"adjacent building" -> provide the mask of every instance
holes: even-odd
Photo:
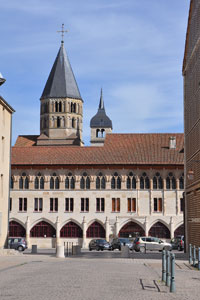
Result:
[[[187,245],[191,243],[192,244],[200,247],[200,0],[191,0],[190,7],[186,39],[184,60],[183,65],[184,87],[184,120],[185,142],[185,175],[186,182],[185,197],[185,206],[186,228]]]
[[[6,244],[8,233],[8,223],[9,201],[9,192],[10,170],[10,158],[11,140],[12,118],[12,114],[14,111],[12,107],[0,96],[0,248],[3,248]],[[0,86],[5,82],[5,80],[0,73]]]
[[[112,134],[112,120],[106,115],[102,92],[97,113],[91,120],[91,146],[84,146],[82,138],[83,102],[68,58],[62,41],[61,46],[41,97],[40,126],[40,135],[19,136],[12,150],[12,164],[9,236],[25,236],[29,245],[36,244],[40,247],[54,247],[67,241],[76,242],[85,248],[92,238],[105,238],[110,241],[114,236],[133,237],[139,235],[150,235],[170,239],[175,235],[183,233],[183,191],[184,187],[183,158],[184,135],[180,133],[152,134]]]

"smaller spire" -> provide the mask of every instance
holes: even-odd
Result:
[[[102,87],[101,89],[100,100],[99,105],[99,109],[103,109],[102,110],[104,109],[104,105],[103,96]]]

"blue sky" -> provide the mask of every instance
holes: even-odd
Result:
[[[54,0],[11,0],[0,2],[0,34],[1,38],[0,57],[0,71],[7,81],[0,89],[0,93],[13,107],[16,111],[13,117],[13,144],[19,134],[39,134],[39,116],[40,98],[50,71],[60,46],[61,36],[57,33],[63,22],[69,31],[65,38],[65,45],[84,103],[84,120],[83,137],[86,145],[89,145],[90,135],[89,123],[92,116],[96,113],[99,101],[101,86],[103,91],[106,112],[113,122],[113,132],[117,133],[160,132],[183,132],[183,81],[181,73],[189,6],[189,0]]]

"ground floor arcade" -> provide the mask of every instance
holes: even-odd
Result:
[[[56,244],[61,245],[67,242],[74,242],[84,248],[87,248],[90,240],[94,238],[104,238],[110,242],[115,236],[133,238],[137,236],[153,236],[168,240],[178,235],[183,234],[184,230],[183,225],[183,221],[176,218],[170,217],[168,220],[144,218],[139,220],[135,219],[129,219],[123,220],[122,218],[116,217],[115,222],[112,221],[106,218],[105,223],[98,219],[87,221],[84,216],[82,223],[78,222],[77,220],[71,219],[63,223],[60,220],[58,216],[55,223],[50,220],[42,218],[33,222],[32,223],[28,216],[25,223],[24,223],[17,219],[11,219],[9,225],[9,237],[26,237],[27,242],[29,247],[36,244],[40,248],[49,248],[56,247]]]

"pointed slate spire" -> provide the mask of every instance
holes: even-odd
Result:
[[[99,109],[104,109],[104,105],[103,96],[102,87],[101,89],[101,93],[100,98]]]
[[[111,128],[112,130],[112,122],[108,116],[106,114],[104,106],[103,95],[102,88],[101,91],[99,106],[97,114],[91,119],[90,123],[90,127],[93,128]]]
[[[64,47],[64,43],[62,40],[61,45],[61,46],[57,55],[56,59],[52,68],[44,89],[42,94],[41,99],[46,98],[64,98],[68,97],[69,98],[80,99],[82,100],[78,87],[73,71],[66,52]]]

